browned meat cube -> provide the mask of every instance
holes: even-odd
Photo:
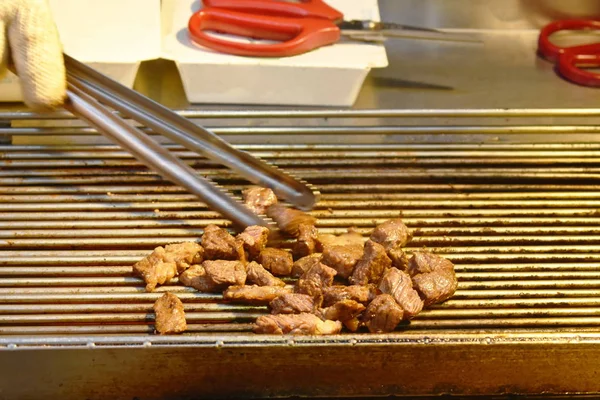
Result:
[[[330,234],[319,234],[317,238],[317,243],[316,250],[322,252],[324,248],[328,246],[339,245],[348,245],[352,246],[357,245],[364,246],[365,241],[362,235],[358,232],[350,228],[347,233],[344,233],[338,236]]]
[[[316,246],[316,241],[318,234],[317,229],[313,225],[303,224],[298,225],[298,236],[293,248],[293,254],[298,258],[306,256],[314,253]]]
[[[373,285],[361,286],[363,285],[352,285],[348,286],[338,285],[335,285],[325,288],[324,293],[323,305],[327,307],[344,300],[352,300],[367,305],[377,294],[377,288]]]
[[[363,321],[371,333],[385,333],[393,331],[399,324],[403,317],[403,310],[396,302],[392,296],[387,294],[381,294],[374,299],[368,306],[363,315]]]
[[[409,261],[408,274],[414,277],[419,274],[427,273],[444,270],[450,271],[454,271],[454,264],[449,260],[440,256],[427,252],[414,252]]]
[[[198,243],[192,242],[184,242],[182,243],[171,244],[164,247],[156,247],[152,253],[133,265],[133,272],[143,278],[146,284],[146,291],[153,291],[158,284],[163,284],[178,274],[189,268],[192,263],[198,263],[203,261],[203,248]]]
[[[385,249],[379,244],[368,239],[364,247],[364,253],[360,260],[358,261],[350,278],[350,283],[358,285],[365,285],[369,283],[373,283],[378,284],[385,270],[391,267],[391,261],[387,255]]]
[[[377,226],[372,233],[370,239],[382,245],[385,249],[389,257],[392,261],[393,266],[401,270],[406,270],[408,263],[408,258],[402,249],[412,238],[411,233],[401,219],[394,219],[385,222]]]
[[[329,307],[325,308],[321,310],[321,314],[325,320],[336,320],[344,322],[352,320],[358,317],[365,309],[364,305],[353,300],[342,300]]]
[[[167,292],[155,301],[153,308],[155,313],[155,330],[161,334],[181,333],[187,330],[187,326],[184,309],[182,302],[176,295]]]
[[[393,219],[376,226],[369,239],[380,244],[387,250],[405,246],[412,238],[410,231],[402,221],[401,219]]]
[[[204,229],[204,233],[201,240],[204,251],[204,256],[206,260],[240,260],[245,261],[245,255],[242,240],[236,240],[228,231],[211,224]]]
[[[387,251],[388,256],[392,261],[392,265],[397,268],[404,271],[408,269],[408,258],[406,254],[402,249],[398,247],[399,248],[393,248]]]
[[[334,277],[337,274],[335,270],[320,263],[314,265],[298,279],[297,286],[297,291],[311,296],[315,298],[317,306],[320,306],[323,298],[323,293],[326,288],[332,285]]]
[[[247,281],[254,284],[261,286],[285,286],[285,282],[278,278],[274,276],[261,265],[253,261],[246,266],[247,277]]]
[[[386,271],[379,285],[380,292],[387,294],[392,295],[398,304],[403,310],[405,319],[411,319],[423,310],[423,302],[414,288],[413,290],[413,283],[410,276],[406,273],[395,268],[391,268]]]
[[[321,253],[313,253],[313,254],[301,258],[294,262],[292,268],[291,276],[298,278],[314,265],[319,262],[320,262],[322,255]]]
[[[456,276],[453,263],[445,258],[426,252],[416,252],[410,260],[408,270],[411,276],[416,289],[424,300],[425,306],[442,302],[453,296],[458,286],[458,282]]]
[[[215,261],[210,260],[208,261],[204,261],[202,265],[205,269],[206,273],[215,284],[217,287],[222,288],[229,285],[244,285],[247,277],[245,267],[242,262],[238,261],[214,260]]]
[[[360,328],[362,324],[359,317],[358,317],[345,321],[343,321],[343,325],[351,332],[355,332]]]
[[[267,227],[261,226],[256,225],[247,227],[243,232],[236,236],[238,240],[242,242],[243,248],[248,254],[250,259],[253,259],[257,257],[261,251],[265,248],[268,241],[270,231]]]
[[[274,220],[281,231],[298,238],[299,232],[299,226],[302,225],[316,226],[316,218],[313,217],[299,210],[288,208],[280,204],[273,204],[267,210],[267,216]]]
[[[340,332],[342,328],[342,323],[338,321],[323,321],[314,314],[306,313],[300,314],[288,314],[266,315],[258,317],[254,325],[253,332],[260,334],[298,334],[321,335],[336,334]]]
[[[314,300],[311,296],[299,293],[286,293],[276,298],[270,302],[271,314],[287,314],[310,313],[314,312],[315,307]]]
[[[242,191],[242,195],[244,203],[250,210],[256,214],[265,214],[267,208],[272,205],[277,203],[277,198],[273,191],[269,188],[265,188],[256,186],[252,186]]]
[[[203,292],[210,292],[214,291],[214,285],[210,279],[207,275],[205,270],[203,266],[196,264],[191,267],[179,276],[179,280],[183,285],[195,288],[197,290]]]
[[[331,245],[324,248],[321,262],[326,265],[333,268],[337,271],[337,276],[346,279],[351,276],[355,266],[364,253],[364,245],[362,244],[346,245]]]
[[[149,255],[133,265],[133,272],[142,278],[146,284],[146,291],[150,292],[154,290],[158,284],[163,284],[177,275],[177,266],[175,262],[165,262],[166,253],[164,247],[158,247]]]
[[[192,265],[202,263],[204,256],[204,249],[199,243],[193,242],[183,242],[167,245],[165,247],[165,262],[176,262],[178,273],[183,272]]]
[[[293,264],[293,259],[291,254],[283,249],[271,248],[268,247],[261,251],[257,259],[257,260],[262,266],[273,274],[279,276],[289,276],[291,272]]]
[[[190,268],[180,275],[179,279],[184,285],[193,287],[198,290],[204,292],[220,292],[230,285],[244,285],[246,278],[246,271],[243,263],[239,261],[217,260],[208,260],[199,265],[195,265]]]
[[[282,287],[280,286],[269,286],[247,285],[242,286],[231,286],[223,292],[223,299],[231,301],[257,305],[267,305],[274,299],[284,294],[292,292],[293,287],[289,286]]]

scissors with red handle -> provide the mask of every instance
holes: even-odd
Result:
[[[574,20],[562,20],[553,22],[545,26],[541,31],[538,40],[538,51],[541,56],[550,61],[555,62],[559,73],[566,79],[572,82],[585,86],[600,87],[600,75],[584,69],[580,67],[600,67],[600,43],[582,45],[566,47],[561,47],[551,43],[549,39],[551,35],[557,32],[565,30],[587,30],[591,29],[600,31],[600,20],[572,19]]]
[[[321,0],[303,0],[299,2],[290,2],[278,0],[203,0],[204,8],[192,15],[187,26],[191,40],[195,43],[213,50],[234,55],[264,57],[287,57],[305,53],[321,47],[337,43],[344,34],[354,40],[380,42],[383,37],[415,37],[444,40],[474,41],[464,37],[430,29],[397,24],[358,20],[344,21],[342,13],[331,7]],[[210,35],[209,31],[229,34],[249,38],[276,41],[276,43],[248,43],[229,40]]]

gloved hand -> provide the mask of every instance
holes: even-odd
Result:
[[[9,63],[14,66],[22,84],[22,90],[25,103],[30,107],[36,110],[44,110],[53,109],[63,104],[66,96],[66,76],[62,53],[62,47],[56,26],[53,20],[47,0],[0,0],[0,77],[5,74]]]

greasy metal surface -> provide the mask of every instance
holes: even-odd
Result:
[[[318,218],[320,231],[338,233],[353,225],[366,236],[375,224],[400,215],[415,233],[409,251],[426,247],[455,261],[460,285],[455,298],[422,314],[391,337],[409,340],[422,338],[423,329],[431,339],[447,335],[446,329],[465,330],[458,337],[488,328],[492,334],[511,328],[526,334],[548,328],[595,329],[600,326],[600,201],[597,183],[600,179],[599,145],[469,145],[457,146],[412,144],[379,146],[355,145],[298,146],[265,144],[238,146],[317,185],[323,196],[313,213]],[[152,303],[160,293],[173,289],[183,296],[192,335],[216,330],[247,332],[250,323],[264,308],[222,304],[218,295],[200,294],[173,282],[154,293],[145,293],[141,280],[131,275],[131,265],[159,245],[186,240],[197,240],[208,223],[229,224],[191,195],[167,183],[115,146],[79,146],[3,146],[0,174],[0,334],[0,345],[27,345],[79,341],[64,334],[143,334],[152,332]],[[175,145],[170,147],[201,174],[238,193],[246,183],[230,172]],[[132,344],[165,339],[151,335],[127,338]],[[238,340],[253,342],[258,339],[251,335]],[[167,339],[176,342],[186,338]]]
[[[37,364],[30,376],[47,376],[43,391],[18,384],[7,394],[69,398],[90,397],[90,389],[115,398],[159,398],[235,396],[321,396],[411,394],[599,393],[597,356],[600,340],[600,144],[590,141],[572,142],[570,135],[549,144],[541,126],[537,126],[530,142],[492,140],[495,134],[473,126],[483,143],[442,143],[422,128],[405,135],[407,142],[399,142],[383,129],[381,143],[366,132],[376,127],[354,127],[351,132],[325,131],[331,143],[299,144],[303,129],[280,127],[280,143],[242,141],[255,135],[251,128],[238,136],[223,128],[224,137],[238,137],[238,146],[314,184],[323,194],[314,212],[322,232],[338,233],[353,225],[366,236],[376,223],[400,215],[415,233],[409,251],[426,247],[455,261],[460,286],[454,298],[425,312],[390,335],[344,334],[331,337],[270,337],[251,334],[251,322],[266,308],[224,304],[219,294],[201,294],[173,282],[147,294],[141,280],[131,275],[131,265],[159,244],[198,239],[207,223],[229,224],[185,191],[162,180],[114,145],[16,144],[0,148],[0,365]],[[190,330],[182,336],[153,335],[152,303],[166,290],[176,292],[184,303]],[[168,147],[199,172],[236,193],[248,183],[221,167],[173,144]],[[32,131],[21,127],[4,130],[19,144]],[[61,130],[56,126],[38,129],[36,137]],[[11,368],[2,372],[12,380],[19,380]],[[84,137],[95,137],[94,132],[72,130]],[[354,143],[353,137],[361,137],[372,143]],[[416,364],[428,373],[414,374]],[[197,379],[186,378],[192,368]],[[305,378],[300,371],[315,370]],[[60,385],[69,381],[69,393]],[[57,362],[63,368],[49,370]],[[163,370],[159,377],[149,371]]]

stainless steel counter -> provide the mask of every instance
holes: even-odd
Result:
[[[367,79],[353,109],[479,108],[571,108],[594,107],[600,105],[600,90],[582,87],[567,82],[556,75],[551,64],[536,56],[536,41],[539,28],[552,19],[570,17],[599,17],[600,3],[593,0],[560,1],[556,0],[380,0],[382,19],[402,23],[469,32],[484,40],[482,45],[403,39],[387,41],[386,46],[390,64],[387,68],[373,70]],[[144,62],[134,88],[172,108],[187,108],[188,104],[174,63],[164,60]],[[405,81],[447,86],[453,90],[423,89],[410,84]],[[257,107],[210,105],[195,105],[204,109],[262,108]],[[1,109],[20,109],[19,105],[4,105]]]

